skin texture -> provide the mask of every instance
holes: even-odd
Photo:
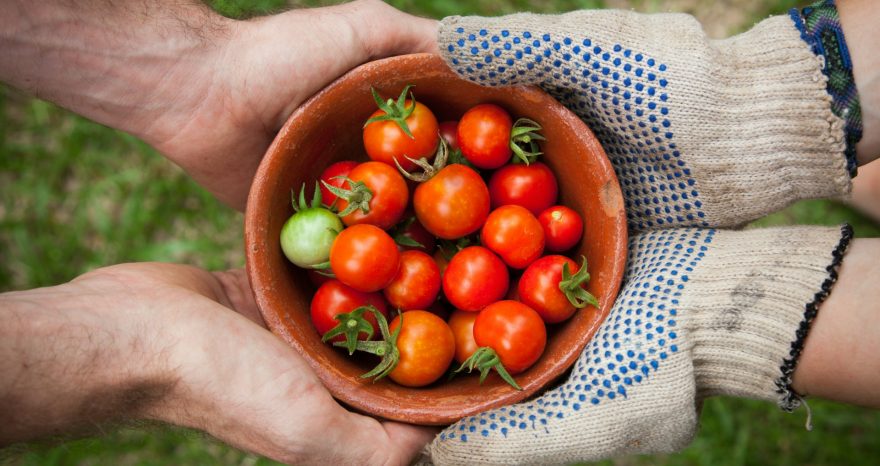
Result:
[[[854,239],[839,270],[839,278],[830,295],[820,308],[794,374],[793,387],[799,393],[869,407],[880,408],[880,361],[877,357],[880,352],[880,303],[880,290],[876,285],[876,277],[880,276],[880,239]]]
[[[880,392],[876,388],[880,382],[880,364],[876,356],[880,350],[880,338],[873,334],[880,326],[880,309],[877,304],[880,293],[873,283],[873,277],[880,275],[880,239],[856,239],[852,244],[841,267],[838,281],[817,316],[794,375],[793,386],[799,393],[875,408],[880,407]],[[859,93],[863,124],[863,137],[857,146],[857,157],[860,164],[859,173],[853,182],[852,204],[875,219],[880,220],[880,162],[873,161],[880,155],[880,57],[876,52],[876,45],[880,39],[880,31],[875,27],[879,16],[875,4],[868,0],[841,0],[836,3],[853,63],[853,73]]]
[[[201,429],[230,444],[289,464],[408,464],[434,431],[395,423],[385,423],[348,412],[334,401],[298,354],[262,327],[244,272],[213,273],[169,264],[128,264],[97,270],[61,286],[0,294],[0,445],[58,435],[78,435],[109,423],[151,419]],[[0,81],[55,103],[98,122],[132,134],[152,145],[225,203],[243,210],[253,174],[266,148],[289,114],[311,95],[348,70],[371,59],[406,53],[436,51],[437,22],[404,14],[377,0],[363,0],[328,8],[296,10],[241,22],[220,17],[198,1],[114,2],[99,0],[8,1],[0,18]],[[374,24],[395,24],[395,28],[374,28]]]
[[[83,430],[128,419],[152,419],[200,429],[232,445],[287,463],[304,464],[406,464],[433,435],[433,430],[377,420],[348,412],[334,401],[298,353],[264,329],[243,270],[215,273],[180,265],[147,263],[120,265],[96,270],[60,286],[0,294],[0,374],[0,444]]]
[[[880,32],[876,27],[878,16],[875,3],[870,0],[840,0],[836,3],[853,65],[853,74],[859,94],[863,124],[863,136],[857,147],[857,157],[860,165],[867,164],[880,156],[880,56],[876,52],[876,44],[880,42]]]
[[[289,115],[306,99],[356,65],[382,57],[407,53],[436,51],[437,22],[407,15],[377,0],[362,0],[326,8],[295,10],[241,22],[222,18],[197,1],[169,2],[112,2],[97,0],[31,2],[20,0],[3,3],[7,11],[0,19],[0,80],[101,123],[134,134],[159,150],[220,199],[242,211],[250,184],[264,151]],[[394,24],[395,28],[374,28],[374,24]]]

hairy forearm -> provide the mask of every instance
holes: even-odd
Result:
[[[0,445],[63,434],[88,432],[97,426],[123,419],[141,418],[174,387],[175,381],[163,368],[165,362],[147,325],[123,308],[109,306],[101,289],[82,286],[74,282],[60,286],[0,294],[0,413]]]
[[[839,269],[839,278],[827,300],[820,307],[794,375],[793,386],[799,393],[848,403],[880,408],[880,314],[880,289],[875,282],[880,273],[880,239],[854,239]]]
[[[50,0],[44,1],[14,0],[3,4],[5,12],[0,18],[0,80],[41,98],[51,101],[96,121],[143,137],[157,130],[155,126],[170,105],[189,105],[191,100],[203,97],[192,93],[186,84],[195,80],[210,80],[211,61],[217,59],[216,51],[227,35],[230,22],[197,1],[168,1]]]

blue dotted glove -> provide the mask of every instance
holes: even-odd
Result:
[[[429,448],[435,464],[561,464],[602,459],[627,454],[675,451],[687,445],[693,436],[702,399],[719,394],[779,401],[784,408],[795,408],[797,400],[790,387],[791,375],[812,317],[836,277],[836,270],[852,232],[848,229],[805,227],[743,231],[700,229],[670,229],[644,233],[631,239],[627,281],[608,317],[562,385],[529,402],[497,409],[464,419],[442,431]]]
[[[851,185],[842,120],[833,114],[820,59],[803,39],[791,17],[770,17],[748,32],[726,40],[709,40],[693,17],[679,14],[644,15],[626,11],[577,11],[557,16],[518,14],[498,18],[454,17],[443,19],[439,36],[440,48],[448,64],[463,77],[485,85],[538,84],[585,120],[598,136],[615,168],[624,193],[630,226],[634,230],[683,226],[714,227],[737,226],[777,210],[798,199],[840,197],[849,193]]]

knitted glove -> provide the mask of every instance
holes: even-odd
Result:
[[[836,278],[836,271],[852,234],[848,228],[796,227],[740,231],[701,229],[667,229],[642,234],[631,238],[628,279],[607,319],[577,362],[566,382],[533,400],[466,418],[444,430],[434,441],[429,449],[435,464],[561,464],[602,459],[627,454],[676,451],[689,444],[694,434],[701,402],[706,397],[720,394],[777,401],[783,408],[794,409],[799,400],[790,387],[791,376],[812,319]]]
[[[634,230],[676,226],[724,227],[737,226],[777,210],[798,199],[843,197],[849,193],[855,168],[854,149],[847,150],[843,119],[833,113],[828,79],[823,73],[827,48],[818,47],[798,14],[768,18],[744,34],[725,40],[709,40],[694,17],[682,14],[640,14],[628,11],[602,10],[574,12],[557,16],[518,14],[497,18],[451,17],[443,20],[439,35],[440,49],[450,67],[465,78],[486,85],[538,84],[584,119],[600,139],[617,172],[625,198],[630,227]],[[849,61],[840,27],[830,36],[838,46],[835,63]],[[858,102],[853,85],[849,97]]]

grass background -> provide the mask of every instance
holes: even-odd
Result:
[[[145,144],[133,137],[85,120],[51,104],[0,86],[0,291],[59,284],[98,266],[128,261],[180,261],[212,269],[243,266],[242,215],[223,206]],[[601,464],[720,465],[772,464],[787,465],[874,464],[880,456],[880,413],[823,401],[811,401],[815,431],[805,432],[805,412],[785,415],[769,403],[719,398],[706,401],[699,434],[691,446],[678,454],[623,458]],[[7,465],[204,465],[260,465],[276,463],[236,450],[193,430],[162,426],[136,426],[110,429],[98,436],[61,443],[20,445],[0,450],[0,463]],[[497,14],[526,10],[551,13],[581,8],[608,7],[634,8],[641,11],[681,11],[697,15],[712,36],[722,37],[744,30],[765,15],[782,13],[799,3],[791,0],[729,0],[721,2],[640,0],[395,0],[388,2],[410,13],[436,17],[453,14]],[[880,236],[879,226],[844,205],[826,201],[804,201],[762,220],[759,224],[837,224],[846,220],[854,225],[857,237]],[[291,7],[315,6],[336,2],[267,0],[213,0],[212,5],[225,16],[244,17]]]

